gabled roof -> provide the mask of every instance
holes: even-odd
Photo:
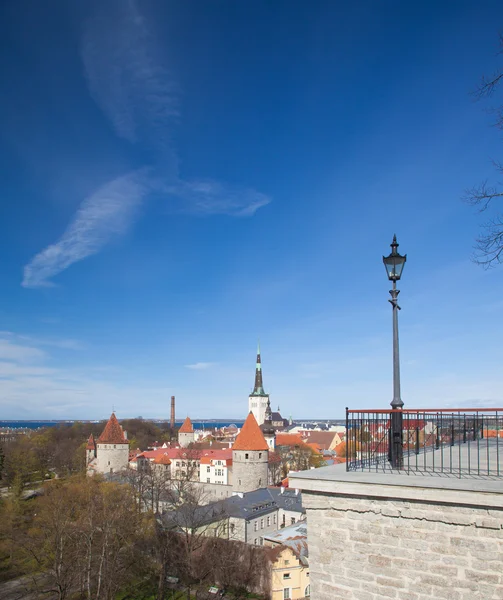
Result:
[[[260,429],[256,420],[252,412],[250,412],[241,430],[236,439],[232,448],[234,450],[266,451],[268,450],[268,445],[261,430]]]
[[[87,450],[95,450],[95,442],[92,432],[88,440],[86,447]]]
[[[178,433],[193,433],[194,431],[190,417],[187,416],[184,422],[180,428]]]
[[[328,449],[333,442],[337,432],[319,431],[309,431],[303,435],[304,441],[308,443],[314,443],[318,445],[321,449]]]
[[[166,465],[170,465],[171,464],[171,460],[170,460],[168,455],[166,454],[160,454],[162,455],[156,457],[153,462],[154,462],[154,464]]]
[[[124,434],[123,430],[116,417],[113,412],[103,431],[99,438],[98,437],[97,443],[128,444],[128,442]]]

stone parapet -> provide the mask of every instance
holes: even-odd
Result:
[[[327,473],[325,477],[309,472],[294,474],[289,484],[303,490],[303,500],[309,524],[308,539],[310,558],[311,600],[374,600],[392,598],[399,600],[503,600],[503,484],[473,481],[463,484],[450,479],[424,477],[422,482],[415,478],[396,476],[396,480],[382,479],[364,480],[342,470],[318,469]]]

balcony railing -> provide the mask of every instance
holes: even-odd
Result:
[[[388,410],[346,410],[346,465],[348,471],[391,471],[391,456],[393,439],[395,445],[393,451],[399,453],[398,470],[408,474],[440,474],[461,477],[503,477],[503,471],[503,423],[503,409],[452,409]],[[393,423],[398,423],[398,431],[393,432]]]

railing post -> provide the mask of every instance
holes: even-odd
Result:
[[[346,408],[346,471],[349,471],[349,464],[351,456],[350,449],[350,445],[349,424],[349,410],[347,406]]]
[[[392,440],[391,457],[392,468],[400,469],[403,468],[403,414],[401,409],[397,410],[393,410],[391,416],[391,436]]]
[[[420,450],[420,438],[419,440],[420,434],[420,428],[418,427],[416,427],[416,446],[415,451],[416,455],[419,454]]]

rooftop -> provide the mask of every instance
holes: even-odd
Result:
[[[103,444],[101,443],[114,444],[128,444],[125,434],[114,413],[112,413],[102,433],[98,439],[96,443]]]
[[[179,430],[179,433],[193,433],[194,431],[193,426],[191,420],[189,416],[187,416]]]
[[[259,426],[252,412],[250,412],[244,424],[233,445],[232,449],[235,450],[263,451],[267,451],[269,447]]]

